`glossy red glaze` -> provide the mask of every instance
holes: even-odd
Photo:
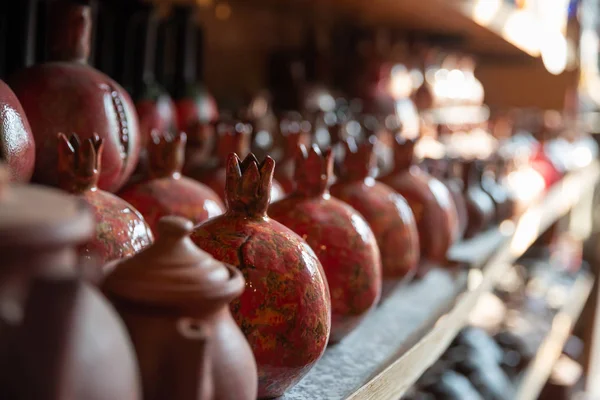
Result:
[[[165,92],[155,97],[146,97],[136,103],[135,105],[139,120],[142,148],[146,148],[152,139],[151,135],[153,131],[164,132],[173,132],[177,124],[177,119],[175,106],[172,100]]]
[[[19,101],[9,86],[0,80],[0,158],[8,167],[11,181],[18,182],[28,182],[33,173],[35,160],[35,145],[30,126],[24,111]]]
[[[347,203],[357,210],[367,221],[375,236],[381,254],[383,283],[383,297],[389,294],[400,281],[410,279],[417,269],[420,256],[420,249],[417,225],[411,210],[405,199],[390,187],[376,180],[372,177],[375,167],[374,140],[357,146],[350,137],[344,146],[346,154],[339,179],[331,188],[331,193],[337,198]]]
[[[138,121],[134,106],[127,92],[109,77],[85,64],[89,51],[89,39],[91,27],[90,7],[65,1],[52,2],[53,31],[50,37],[52,62],[31,67],[18,73],[10,82],[28,117],[36,143],[36,162],[33,181],[50,185],[58,185],[57,169],[56,133],[82,132],[82,138],[88,138],[96,132],[104,141],[103,168],[98,184],[101,189],[115,192],[124,184],[135,168],[139,155],[140,145]]]
[[[418,226],[422,260],[443,263],[446,259],[446,254],[451,245],[458,239],[458,218],[456,208],[449,191],[443,183],[429,175],[413,164],[415,140],[410,140],[397,136],[395,146],[395,163],[394,170],[387,175],[379,178],[380,181],[390,186],[406,199],[412,210]],[[418,270],[416,274],[421,275],[425,272]]]
[[[246,289],[240,298],[232,302],[232,314],[252,347],[258,368],[260,398],[271,398],[279,396],[298,382],[311,368],[324,352],[329,337],[331,315],[329,293],[321,265],[314,252],[298,235],[266,215],[270,189],[275,162],[268,156],[261,165],[251,153],[241,164],[237,155],[233,154],[228,158],[227,171],[227,212],[198,226],[191,237],[194,242],[219,260],[237,266],[242,272],[246,281]]]
[[[217,126],[218,141],[217,146],[217,154],[211,165],[196,168],[186,173],[190,177],[204,183],[225,200],[226,170],[226,163],[230,154],[235,153],[243,157],[250,153],[250,145],[252,130],[252,125],[240,122],[235,123],[225,122],[219,122]],[[271,190],[270,194],[272,203],[284,197],[285,192],[281,185],[276,180],[272,180]]]
[[[468,224],[468,213],[466,201],[463,192],[463,184],[459,168],[461,167],[457,160],[450,160],[448,165],[443,182],[449,190],[457,210],[458,223],[459,229],[458,240],[464,237]]]
[[[364,218],[355,210],[347,204],[330,196],[328,189],[333,167],[333,161],[331,150],[322,155],[315,144],[308,152],[304,146],[300,147],[295,170],[296,189],[294,193],[272,205],[269,211],[269,215],[289,228],[305,239],[317,255],[324,269],[331,294],[332,326],[330,342],[335,343],[341,340],[356,327],[380,298],[382,282],[381,269],[381,258],[375,237]]]
[[[152,232],[140,213],[132,206],[113,194],[100,190],[97,186],[101,168],[100,160],[103,149],[103,140],[96,135],[81,142],[75,133],[69,139],[61,132],[58,136],[58,166],[59,184],[61,188],[71,193],[81,196],[89,205],[94,215],[96,222],[96,230],[94,238],[79,248],[79,255],[84,260],[97,262],[101,265],[132,255],[151,244],[153,240]]]
[[[150,179],[126,188],[119,196],[139,210],[155,234],[158,222],[163,216],[174,215],[187,218],[196,224],[223,213],[225,208],[219,196],[207,186],[188,178],[181,176],[186,140],[186,134],[182,133],[174,137],[159,134],[155,131],[154,136],[148,147],[150,170]]]

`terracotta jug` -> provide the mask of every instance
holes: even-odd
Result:
[[[252,126],[248,123],[229,121],[220,121],[217,125],[217,150],[216,155],[209,164],[205,165],[187,173],[186,175],[205,184],[216,192],[225,201],[226,167],[226,163],[229,155],[232,153],[241,154],[243,157],[250,153],[250,144],[252,132]],[[278,181],[273,180],[271,188],[271,201],[275,201],[286,195]]]
[[[11,176],[11,180],[17,182],[28,182],[33,173],[35,160],[35,145],[30,126],[24,111],[19,101],[9,86],[0,79],[0,160],[6,163]]]
[[[81,141],[76,133],[69,138],[59,132],[58,137],[58,161],[59,185],[63,190],[79,196],[91,207],[96,223],[96,230],[93,239],[79,249],[79,255],[84,260],[96,260],[100,265],[132,255],[150,245],[154,239],[150,228],[140,213],[132,206],[117,196],[99,189],[97,185],[101,171],[101,161],[104,145],[104,141],[97,135]]]
[[[69,196],[57,189],[46,188],[41,186],[16,184],[8,185],[9,173],[7,168],[0,164],[0,255],[0,319],[16,325],[23,317],[23,303],[27,295],[30,279],[48,270],[59,269],[74,269],[77,262],[77,246],[85,242],[92,236],[94,229],[94,218],[83,200]]]
[[[154,132],[147,151],[149,158],[149,178],[137,184],[128,187],[118,195],[138,210],[152,229],[155,236],[158,222],[161,217],[169,215],[175,215],[187,218],[196,224],[223,213],[225,208],[219,196],[210,188],[194,180],[181,176],[181,170],[184,160],[184,150],[186,142],[186,134],[182,133],[178,135],[162,134]]]
[[[105,298],[93,288],[74,278],[72,273],[63,271],[59,274],[46,274],[32,282],[22,321],[18,326],[12,326],[5,340],[6,347],[0,357],[0,377],[3,399],[43,400],[84,399],[88,400],[141,399],[138,370],[132,346],[124,325]],[[57,264],[51,263],[45,265],[49,269]]]
[[[463,192],[467,204],[468,216],[468,225],[465,234],[465,238],[471,238],[480,232],[486,229],[493,220],[495,212],[494,203],[492,199],[481,187],[481,172],[480,161],[476,160],[463,161],[463,184],[464,182]]]
[[[417,268],[420,255],[420,249],[417,225],[410,207],[404,198],[388,186],[374,179],[376,158],[374,148],[377,142],[374,138],[364,143],[357,145],[353,138],[348,138],[345,147],[345,158],[338,181],[331,188],[332,195],[354,207],[367,221],[374,234],[381,253],[383,282],[382,291],[382,297],[387,296],[398,283],[412,278]]]
[[[444,262],[446,258],[446,252],[457,239],[459,231],[458,218],[456,208],[450,193],[445,185],[422,170],[413,163],[416,139],[407,139],[397,135],[395,139],[394,157],[395,161],[393,171],[379,178],[379,180],[393,188],[406,199],[412,210],[418,226],[422,261]],[[416,273],[421,276],[427,271],[420,268]],[[425,269],[428,264],[420,263]]]
[[[275,163],[269,156],[260,164],[253,154],[249,154],[243,162],[233,153],[228,159],[227,170],[226,197],[227,213],[211,219],[196,227],[192,236],[194,242],[219,260],[233,265],[242,271],[246,280],[246,287],[240,298],[233,301],[231,305],[232,314],[245,335],[252,348],[257,363],[259,383],[258,398],[272,398],[280,396],[299,381],[323,355],[329,337],[331,320],[330,295],[320,262],[306,242],[294,232],[267,216],[270,189]]]
[[[290,194],[294,189],[295,184],[293,179],[294,175],[295,156],[299,145],[303,145],[308,146],[311,141],[311,126],[309,122],[304,120],[299,116],[296,118],[290,118],[286,116],[280,120],[280,130],[283,141],[283,157],[282,161],[277,163],[277,167],[275,171],[275,176],[285,192]]]
[[[365,219],[351,206],[331,196],[329,192],[333,171],[333,157],[330,149],[322,154],[316,144],[308,150],[303,145],[299,148],[296,160],[295,176],[296,190],[285,198],[272,204],[269,210],[269,215],[304,238],[317,255],[325,273],[331,294],[332,325],[330,343],[337,343],[355,329],[380,299],[382,282],[381,257],[375,236]]]
[[[257,390],[257,378],[256,367],[251,349],[232,317],[228,307],[229,302],[238,297],[244,290],[244,279],[240,271],[232,266],[218,262],[207,253],[197,248],[189,238],[194,226],[192,222],[179,217],[165,217],[158,222],[157,240],[152,246],[132,257],[119,263],[103,284],[104,291],[113,302],[126,323],[134,343],[140,363],[146,400],[162,400],[166,398],[159,394],[164,366],[171,356],[173,329],[178,319],[186,317],[194,318],[203,331],[212,332],[206,343],[210,379],[214,388],[214,399],[225,400],[255,400]],[[170,365],[173,374],[186,373],[181,365]]]
[[[115,192],[127,181],[138,161],[140,146],[138,119],[131,99],[124,89],[110,78],[86,64],[90,51],[90,39],[92,27],[90,6],[85,2],[73,0],[58,0],[50,3],[49,55],[52,61],[23,70],[9,81],[27,114],[36,143],[36,163],[33,181],[50,185],[58,185],[56,141],[56,132],[81,132],[86,139],[96,133],[103,139],[105,146],[102,163],[104,167],[98,181],[98,188]]]

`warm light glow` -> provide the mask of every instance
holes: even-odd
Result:
[[[468,273],[468,289],[472,291],[473,290],[477,289],[482,282],[483,280],[483,274],[481,270],[477,269],[471,269]]]
[[[524,11],[517,11],[510,15],[503,28],[503,34],[507,41],[527,52],[533,55],[538,55],[540,51],[540,33],[534,28],[538,25],[534,16],[530,12]]]
[[[502,235],[509,236],[513,234],[515,229],[515,225],[513,221],[511,220],[505,220],[501,222],[499,226],[499,230]]]
[[[512,240],[510,246],[511,251],[515,256],[519,256],[525,252],[537,237],[539,232],[541,219],[541,213],[537,210],[531,210],[524,214],[519,221]]]
[[[489,25],[494,19],[500,8],[502,4],[502,0],[477,0],[473,8],[472,16],[474,21],[479,24],[485,26]]]
[[[401,65],[395,65],[392,70],[392,74],[390,82],[390,91],[394,99],[403,99],[408,98],[411,94],[413,90],[413,79],[406,68]]]
[[[222,20],[226,20],[230,18],[232,11],[231,6],[227,3],[219,3],[215,8],[215,15],[218,19]]]
[[[541,195],[545,188],[545,181],[541,174],[529,166],[524,166],[518,170],[511,172],[507,177],[507,185],[512,194],[517,197],[518,201],[526,205],[528,205]]]
[[[444,145],[435,139],[427,136],[423,136],[417,143],[415,146],[415,155],[419,158],[424,159],[422,158],[441,159],[445,157],[446,149]]]
[[[546,68],[551,74],[558,75],[564,71],[567,65],[568,51],[567,43],[566,39],[560,31],[552,31],[543,35],[543,39],[541,42],[541,50],[542,60]]]

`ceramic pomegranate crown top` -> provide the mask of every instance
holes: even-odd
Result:
[[[162,134],[155,130],[151,132],[151,139],[148,144],[149,168],[151,178],[159,178],[168,177],[179,178],[182,170],[185,159],[185,148],[187,140],[187,135],[183,132],[173,135],[166,132]]]
[[[52,28],[49,33],[49,56],[51,61],[87,62],[90,53],[91,23],[91,13],[89,1],[81,0],[59,0],[54,2],[50,8],[50,16],[49,21],[52,21]]]
[[[413,163],[415,146],[418,141],[418,138],[406,138],[396,133],[394,143],[394,169],[397,171],[405,170],[409,168]]]
[[[280,123],[280,129],[284,142],[284,152],[286,157],[292,157],[295,155],[299,145],[309,146],[311,141],[311,125],[308,121],[284,118]]]
[[[275,164],[275,162],[271,157],[267,156],[263,162],[259,163],[253,153],[248,154],[244,160],[240,162],[240,158],[234,152],[228,156],[226,175],[225,200],[227,208],[227,212],[237,212],[246,214],[255,217],[264,217],[268,208]]]
[[[158,224],[158,235],[154,244],[141,252],[121,262],[105,280],[104,289],[121,299],[166,307],[174,307],[182,310],[197,309],[200,303],[206,308],[212,308],[210,304],[221,306],[241,294],[244,287],[243,275],[236,269],[216,260],[209,254],[198,248],[189,237],[194,227],[192,222],[181,217],[169,216],[161,219]]]
[[[331,149],[327,149],[323,154],[317,145],[313,145],[308,148],[301,144],[298,148],[294,173],[294,177],[296,184],[296,191],[294,192],[307,196],[316,196],[321,195],[327,192],[333,176],[333,158]]]
[[[58,133],[58,163],[59,185],[62,189],[72,193],[81,193],[89,190],[93,190],[97,189],[101,166],[101,162],[103,147],[103,140],[96,134],[82,142],[77,134],[74,133],[69,137],[62,133]]]
[[[374,149],[377,141],[376,137],[372,137],[368,140],[358,144],[353,137],[349,137],[344,141],[345,156],[341,170],[340,178],[347,181],[350,180],[361,180],[371,176],[374,176],[376,171],[376,158],[374,153]]]
[[[252,125],[248,123],[228,121],[222,121],[217,124],[216,128],[218,137],[217,152],[218,156],[222,162],[228,161],[230,153],[235,153],[244,158],[250,151],[250,147],[252,131]]]

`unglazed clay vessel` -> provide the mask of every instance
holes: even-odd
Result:
[[[206,221],[195,229],[192,239],[196,244],[213,255],[216,259],[235,266],[242,272],[246,281],[246,287],[242,295],[231,303],[232,314],[245,335],[253,351],[258,369],[258,398],[272,398],[280,396],[299,381],[307,373],[323,354],[329,337],[331,320],[330,295],[321,265],[315,254],[305,241],[292,231],[267,216],[272,179],[275,163],[269,156],[260,165],[253,154],[248,155],[242,163],[234,153],[228,159],[227,168],[226,199],[227,210],[225,214]]]
[[[470,238],[487,228],[493,220],[495,213],[494,203],[492,199],[481,187],[481,175],[480,168],[477,160],[468,160],[463,163],[463,180],[464,186],[463,191],[467,205],[468,215],[468,225],[465,234],[465,238]]]
[[[374,233],[381,254],[382,264],[383,288],[382,293],[385,298],[400,281],[411,279],[417,269],[420,255],[420,250],[417,225],[411,210],[405,199],[390,187],[374,179],[376,160],[374,149],[375,140],[368,141],[358,146],[352,138],[348,138],[345,147],[345,158],[338,181],[331,187],[331,194],[355,208],[365,219]]]
[[[317,146],[313,145],[308,151],[304,146],[299,147],[295,171],[296,190],[287,197],[271,205],[269,215],[289,228],[305,239],[317,255],[325,272],[331,295],[332,324],[330,342],[335,343],[340,341],[356,327],[379,300],[382,286],[381,257],[374,234],[365,220],[358,212],[347,204],[330,196],[329,189],[333,171],[333,158],[330,149],[322,155]]]
[[[174,368],[173,374],[186,373],[184,365],[170,365],[174,328],[180,318],[188,317],[193,318],[199,330],[212,333],[207,339],[206,350],[209,366],[209,378],[214,391],[212,399],[225,400],[255,400],[257,392],[257,373],[252,350],[231,315],[228,304],[244,292],[244,279],[241,272],[232,266],[217,261],[205,252],[197,248],[189,238],[194,226],[190,220],[172,216],[162,218],[158,224],[157,240],[152,246],[132,257],[119,263],[103,284],[104,291],[116,306],[127,326],[135,346],[141,370],[146,400],[165,400],[162,379],[165,368]]]
[[[30,126],[24,111],[19,101],[11,89],[0,79],[0,160],[7,164],[11,180],[17,182],[28,182],[33,173],[35,160],[35,145]]]
[[[59,184],[62,189],[79,196],[86,201],[92,210],[96,221],[96,232],[93,239],[79,249],[79,256],[85,260],[94,260],[103,265],[111,261],[131,256],[140,251],[152,243],[153,237],[151,230],[140,213],[132,206],[117,196],[99,189],[97,185],[101,171],[101,160],[104,144],[103,140],[96,135],[82,141],[74,133],[70,138],[59,132],[58,137],[58,162]]]
[[[249,154],[252,129],[250,124],[239,122],[230,122],[222,121],[217,124],[217,153],[210,164],[195,169],[186,173],[186,175],[207,185],[225,200],[226,193],[225,189],[226,179],[226,165],[228,158],[231,153],[239,154],[243,157]],[[277,181],[273,180],[270,194],[272,202],[281,199],[285,194],[282,187]]]
[[[167,134],[159,134],[155,133],[148,147],[150,174],[149,179],[126,188],[119,196],[126,201],[140,212],[155,234],[159,219],[164,216],[173,215],[184,217],[196,224],[223,213],[225,208],[219,196],[210,188],[194,180],[181,176],[181,170],[184,160],[184,150],[186,142],[185,132],[175,136]]]
[[[281,162],[278,162],[275,172],[275,176],[283,189],[285,193],[291,193],[294,189],[295,184],[294,179],[295,158],[297,154],[297,150],[299,145],[309,146],[311,141],[310,123],[301,119],[292,119],[283,117],[280,123],[280,130],[283,141],[283,158]]]
[[[52,26],[49,36],[51,62],[34,66],[20,72],[9,81],[27,114],[36,143],[36,162],[33,181],[50,185],[58,185],[56,139],[57,132],[81,132],[86,139],[97,133],[106,145],[102,162],[104,166],[97,185],[101,189],[114,192],[124,184],[135,168],[140,150],[139,128],[135,109],[129,96],[123,88],[110,78],[86,64],[89,52],[91,29],[91,15],[90,6],[74,0],[57,0],[50,4],[50,19]]]
[[[396,136],[394,154],[395,164],[393,170],[388,174],[379,178],[380,181],[390,186],[406,199],[412,210],[418,226],[422,260],[441,263],[445,262],[447,250],[458,239],[459,229],[457,211],[451,195],[446,186],[413,164],[415,140]],[[416,273],[421,276],[426,272],[420,269]]]
[[[12,325],[5,339],[3,350],[0,354],[0,382],[3,398],[19,400],[40,399],[54,400],[73,399],[106,400],[123,399],[142,400],[141,390],[134,351],[124,325],[106,299],[94,289],[75,278],[73,269],[70,274],[46,275],[32,282],[22,322],[17,326]],[[48,269],[55,264],[47,264]]]
[[[6,166],[0,165],[0,255],[0,319],[15,324],[19,323],[23,314],[23,304],[27,294],[30,280],[35,276],[55,270],[73,270],[77,264],[77,246],[86,242],[92,236],[94,229],[94,217],[83,200],[70,196],[57,189],[48,188],[36,185],[8,184],[10,174]],[[2,341],[2,330],[0,326],[0,344]]]

